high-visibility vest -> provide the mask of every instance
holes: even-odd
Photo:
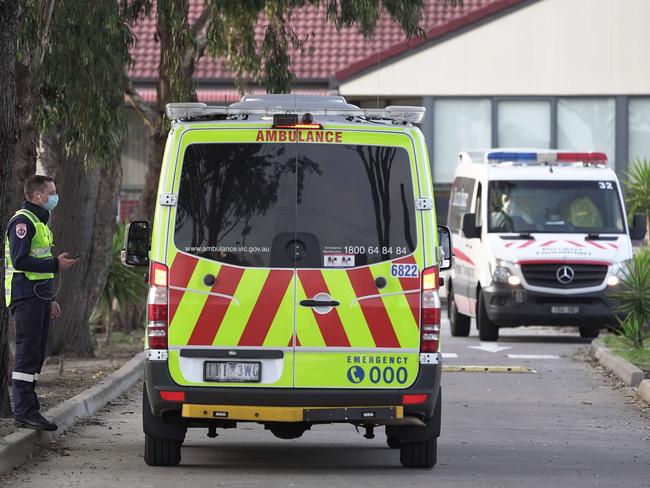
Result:
[[[37,230],[31,241],[31,246],[29,255],[37,259],[48,259],[53,257],[52,252],[53,234],[46,224],[42,222],[31,212],[25,209],[21,209],[14,214],[7,227],[11,226],[11,223],[16,217],[21,215],[29,219]],[[28,280],[33,281],[45,280],[54,278],[54,273],[44,273],[28,271],[22,271],[14,269],[10,256],[9,239],[5,239],[5,296],[6,306],[9,307],[11,303],[11,290],[13,275],[19,273],[23,273]]]

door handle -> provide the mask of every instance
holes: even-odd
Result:
[[[309,299],[303,300],[299,302],[301,306],[308,307],[336,307],[340,305],[340,302],[334,300],[328,301],[324,301]]]

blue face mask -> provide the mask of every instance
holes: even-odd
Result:
[[[41,206],[47,211],[51,211],[57,206],[59,199],[58,193],[54,195],[51,195],[47,197],[47,201]]]

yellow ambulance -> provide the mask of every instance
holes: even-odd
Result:
[[[163,159],[153,225],[134,221],[128,228],[123,260],[129,266],[149,266],[149,284],[143,417],[146,464],[157,466],[177,465],[181,459],[181,448],[188,428],[204,428],[212,438],[220,428],[233,428],[244,422],[257,422],[281,439],[297,438],[316,424],[350,423],[372,438],[376,427],[385,427],[389,447],[398,449],[404,467],[431,468],[436,462],[441,413],[441,377],[439,271],[451,266],[450,230],[436,225],[432,182],[424,137],[415,125],[425,116],[423,107],[390,106],[382,109],[361,109],[336,96],[251,95],[227,107],[212,107],[200,103],[168,104],[167,115],[172,122]]]

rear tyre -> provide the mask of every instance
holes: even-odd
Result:
[[[598,337],[600,333],[600,329],[597,328],[579,327],[579,331],[581,339],[582,338],[589,339],[593,339]]]
[[[441,389],[439,389],[436,405],[433,415],[427,422],[427,430],[432,436],[427,439],[418,441],[400,443],[400,461],[403,467],[410,468],[431,469],[437,462],[437,441],[440,434],[442,409],[442,398]]]
[[[490,319],[487,314],[484,294],[481,290],[479,293],[478,303],[477,324],[479,331],[479,337],[481,342],[492,342],[498,340],[499,330],[497,326]]]
[[[451,289],[448,298],[448,316],[450,324],[450,331],[452,336],[457,337],[467,337],[470,332],[470,326],[471,318],[459,313],[456,306],[455,296]]]
[[[388,447],[392,449],[398,449],[402,446],[398,439],[398,436],[394,435],[388,435],[386,440],[387,442]]]
[[[147,465],[152,466],[177,466],[181,460],[181,451],[182,441],[173,439],[166,439],[155,437],[149,434],[145,434],[145,446],[144,459]]]
[[[172,420],[157,416],[152,413],[145,383],[143,390],[143,425],[145,432],[145,438],[144,459],[146,464],[150,466],[175,466],[179,464],[181,460],[181,449],[184,439],[186,427]]]
[[[409,442],[400,445],[400,461],[402,465],[407,468],[419,468],[430,469],[437,463],[437,437],[432,437],[434,438],[419,442]]]

